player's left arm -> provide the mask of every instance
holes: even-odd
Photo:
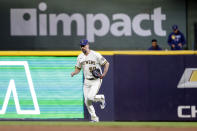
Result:
[[[100,65],[104,67],[103,73],[102,74],[100,78],[103,79],[101,78],[105,77],[108,71],[109,67],[109,63],[100,53],[96,53],[96,55]]]
[[[106,76],[107,72],[108,72],[109,66],[110,65],[108,61],[106,61],[106,63],[102,66],[104,66],[104,70],[102,75],[101,78],[101,79]]]

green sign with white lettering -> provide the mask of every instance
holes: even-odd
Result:
[[[168,34],[172,31],[171,26],[177,24],[182,33],[186,35],[186,12],[185,1],[171,0],[115,0],[108,1],[104,0],[85,0],[81,1],[63,0],[53,1],[55,0],[34,1],[18,0],[14,1],[8,0],[1,0],[0,5],[1,18],[0,25],[1,29],[0,36],[2,43],[1,49],[4,50],[79,50],[79,43],[80,39],[85,38],[89,40],[91,47],[95,50],[123,50],[146,49],[151,46],[151,40],[154,38],[158,40],[159,45],[163,48],[168,48],[167,40]]]

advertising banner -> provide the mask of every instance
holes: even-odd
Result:
[[[74,70],[74,66],[76,62],[76,57],[27,57],[23,56],[19,57],[12,56],[6,57],[0,57],[0,119],[20,119],[24,118],[39,119],[71,119],[84,118],[83,90],[82,88],[83,84],[83,79],[82,72],[73,78],[70,77],[70,72]]]
[[[0,0],[0,13],[1,17],[0,26],[1,50],[79,50],[79,40],[83,38],[88,39],[91,44],[91,47],[97,50],[123,50],[146,49],[151,46],[151,40],[154,38],[158,40],[159,45],[163,48],[168,48],[167,40],[168,34],[172,31],[171,26],[177,24],[185,36],[186,34],[186,12],[185,1],[181,0],[129,0],[114,0],[110,1],[102,0],[85,0],[81,1],[65,0],[60,0],[56,1],[52,0],[39,0],[35,1],[31,0],[18,0],[14,1],[10,0]]]

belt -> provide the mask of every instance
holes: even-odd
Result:
[[[97,78],[85,78],[88,80],[95,80],[99,78]]]

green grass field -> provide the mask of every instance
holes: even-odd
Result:
[[[97,123],[85,122],[69,122],[59,121],[61,122],[50,121],[46,122],[48,121],[0,121],[0,126],[3,125],[24,125],[47,126],[125,126],[142,127],[197,127],[197,122],[101,122]]]

